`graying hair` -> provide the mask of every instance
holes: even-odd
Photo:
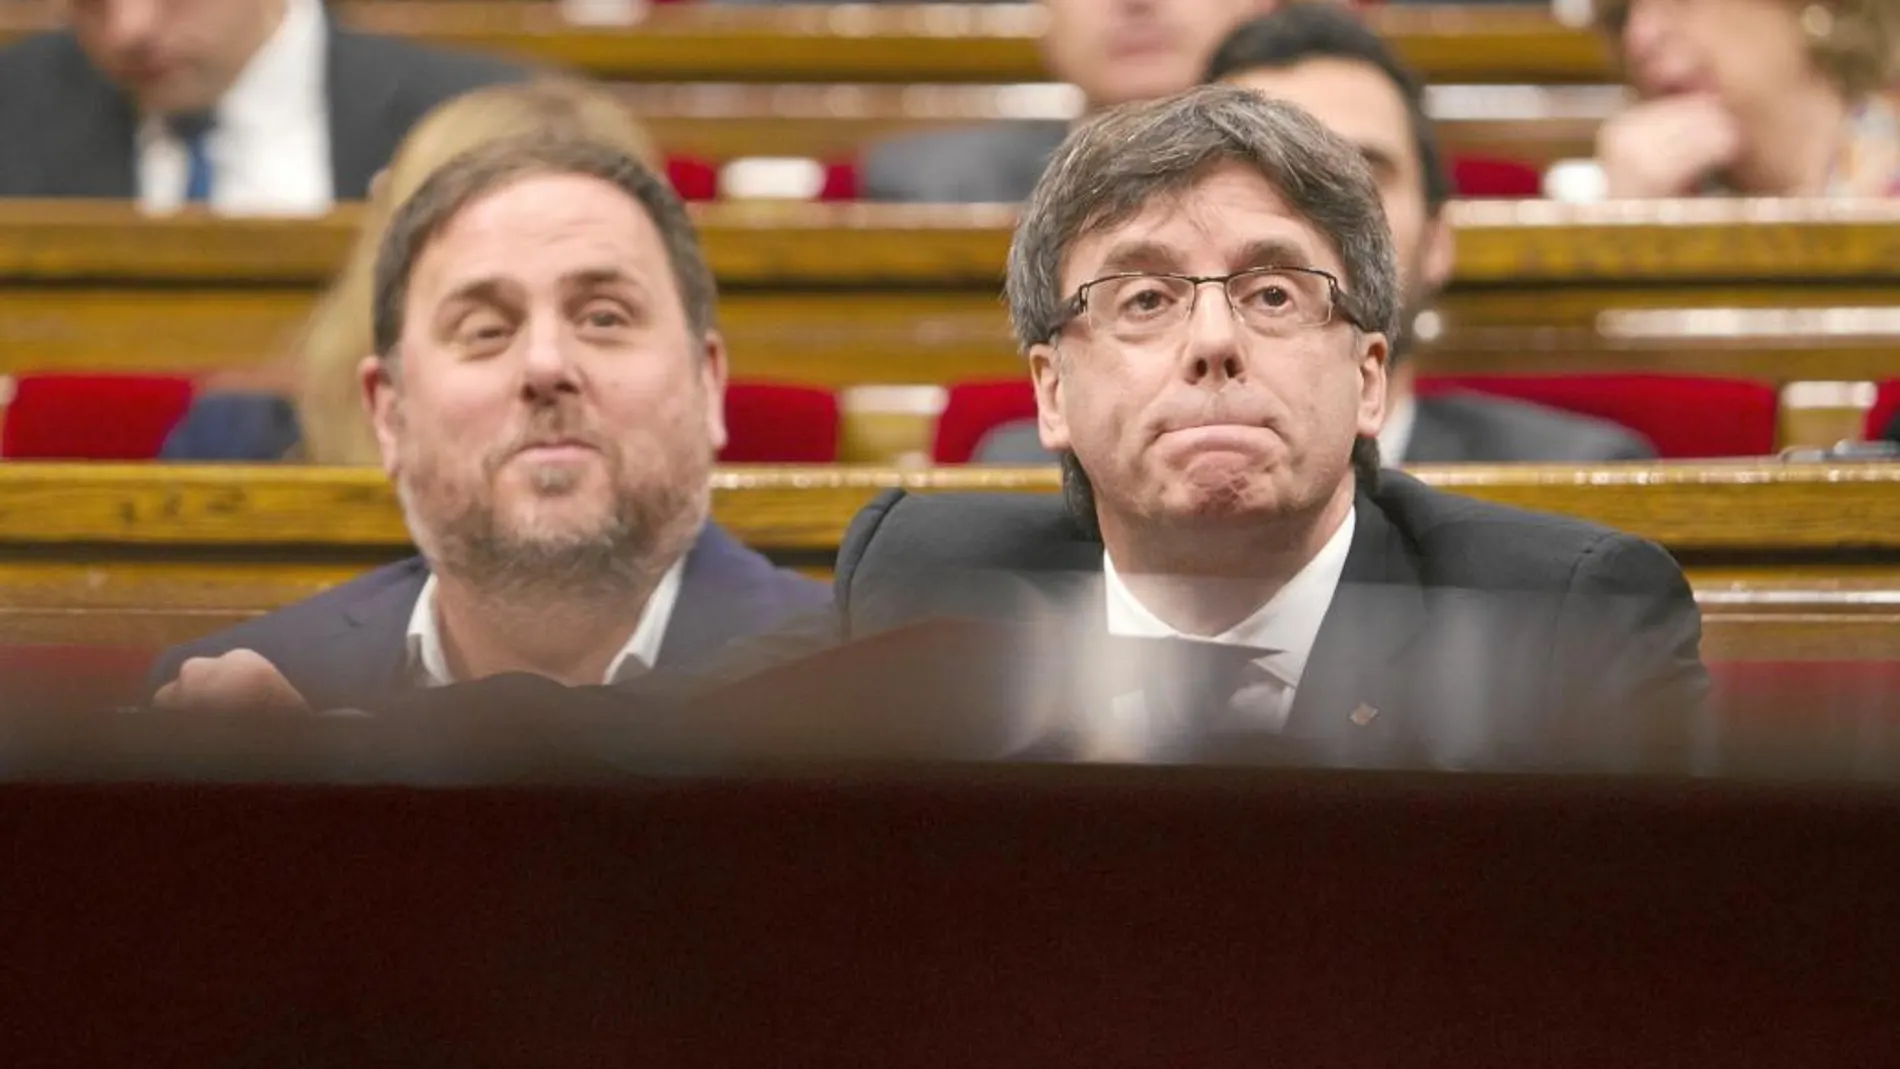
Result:
[[[1086,234],[1117,226],[1136,216],[1156,198],[1186,191],[1217,165],[1234,161],[1254,168],[1283,196],[1294,213],[1312,224],[1335,247],[1344,268],[1342,287],[1350,312],[1370,329],[1392,334],[1401,300],[1394,247],[1375,184],[1358,151],[1301,109],[1237,87],[1209,84],[1176,96],[1113,108],[1074,131],[1056,152],[1018,219],[1009,256],[1005,291],[1018,343],[1023,350],[1050,339],[1063,315],[1062,264],[1071,246]]]
[[[1221,163],[1237,163],[1253,168],[1279,193],[1293,213],[1315,227],[1337,252],[1343,268],[1341,301],[1356,322],[1394,339],[1403,303],[1394,246],[1374,179],[1357,150],[1298,107],[1231,85],[1205,85],[1175,96],[1112,108],[1077,128],[1057,150],[1019,216],[1008,259],[1005,293],[1017,342],[1023,351],[1050,340],[1064,317],[1063,263],[1076,240],[1132,220],[1156,199],[1188,191]],[[1078,462],[1064,457],[1065,486],[1078,522],[1094,531],[1093,494]],[[1363,488],[1376,487],[1379,462],[1376,440],[1360,437],[1352,450],[1352,464]]]

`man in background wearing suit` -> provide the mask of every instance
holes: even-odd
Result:
[[[1469,462],[1595,462],[1651,458],[1655,450],[1640,436],[1615,424],[1518,401],[1464,393],[1418,398],[1409,326],[1449,280],[1454,264],[1454,232],[1443,210],[1452,191],[1419,83],[1384,43],[1346,7],[1303,1],[1241,25],[1216,50],[1207,78],[1252,89],[1300,106],[1357,147],[1374,174],[1397,251],[1405,302],[1391,349],[1387,419],[1378,440],[1386,464]],[[975,455],[977,462],[1009,464],[1049,462],[1055,458],[1041,447],[1033,424],[1008,424],[987,435]]]
[[[1045,65],[1055,80],[1074,85],[1083,98],[1085,111],[1169,95],[1195,85],[1215,45],[1236,23],[1272,0],[1043,0],[1049,21],[1041,44]],[[933,203],[1017,203],[1028,197],[1046,162],[1069,130],[1067,121],[1017,120],[899,137],[868,148],[861,167],[863,196],[870,200]]]
[[[1295,106],[1237,87],[1213,84],[1170,99],[1116,109],[1077,129],[1058,152],[1018,219],[1005,284],[1016,336],[1030,363],[1043,444],[1062,457],[1065,496],[886,494],[855,520],[836,565],[837,638],[853,639],[947,612],[970,616],[971,591],[988,579],[999,591],[996,614],[1022,613],[1017,581],[1111,636],[1229,647],[1243,662],[1203,719],[1183,724],[1138,691],[1087,707],[1075,736],[1081,753],[1131,760],[1241,752],[1243,738],[1274,738],[1329,762],[1462,767],[1496,761],[1617,770],[1680,757],[1692,741],[1707,678],[1699,656],[1700,616],[1679,566],[1657,545],[1593,525],[1475,502],[1378,468],[1378,436],[1387,417],[1389,348],[1405,299],[1393,243],[1364,154]]]
[[[159,704],[192,707],[352,707],[384,693],[510,672],[532,673],[571,684],[626,680],[650,668],[689,665],[734,640],[826,603],[824,586],[777,569],[709,522],[710,474],[724,440],[725,349],[714,322],[715,286],[683,205],[667,184],[620,151],[580,140],[491,142],[444,165],[396,212],[383,239],[374,275],[376,355],[365,357],[360,378],[384,459],[421,555],[166,655],[153,672]]]
[[[70,0],[70,29],[30,37],[0,52],[0,197],[135,199],[147,212],[162,213],[193,202],[233,215],[319,215],[336,202],[360,200],[411,125],[435,104],[481,85],[521,79],[526,72],[505,63],[346,31],[333,25],[320,0]]]

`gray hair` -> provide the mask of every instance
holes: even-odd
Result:
[[[625,151],[600,142],[565,135],[531,134],[486,143],[456,156],[435,171],[393,214],[383,235],[374,268],[373,295],[373,338],[377,354],[391,358],[401,335],[411,273],[424,248],[463,210],[483,196],[530,177],[576,175],[599,179],[620,189],[647,214],[660,234],[678,288],[689,328],[698,338],[715,324],[716,284],[683,203],[667,182]]]
[[[1237,162],[1255,168],[1285,199],[1294,212],[1317,228],[1336,250],[1344,266],[1343,297],[1357,320],[1390,336],[1397,323],[1401,300],[1393,243],[1373,178],[1356,150],[1301,109],[1237,87],[1209,84],[1172,97],[1113,108],[1076,130],[1056,152],[1019,217],[1008,259],[1006,294],[1017,341],[1023,350],[1049,340],[1060,322],[1067,295],[1062,290],[1061,270],[1069,249],[1082,236],[1128,222],[1156,198],[1185,191],[1220,163]]]
[[[1374,179],[1357,150],[1300,108],[1242,88],[1206,84],[1178,95],[1109,109],[1072,132],[1053,157],[1018,219],[1009,255],[1005,291],[1015,335],[1022,351],[1050,340],[1061,322],[1067,302],[1060,273],[1071,246],[1083,236],[1128,222],[1156,198],[1188,191],[1215,166],[1233,161],[1256,169],[1299,216],[1319,230],[1339,255],[1343,268],[1341,300],[1358,324],[1396,338],[1402,303],[1395,249]],[[1061,458],[1070,512],[1087,533],[1096,534],[1092,486],[1072,453]],[[1376,487],[1380,460],[1376,439],[1360,437],[1350,458],[1361,488]]]

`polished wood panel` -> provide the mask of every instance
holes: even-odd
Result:
[[[827,85],[678,83],[622,86],[620,92],[669,154],[719,160],[751,156],[786,156],[852,160],[867,146],[882,139],[971,124],[1073,121],[1084,108],[1079,92],[1070,86],[1034,83],[1003,86],[834,84]],[[1623,103],[1621,88],[1593,86],[1438,87],[1427,99],[1443,149],[1448,156],[1505,158],[1541,165],[1593,155],[1597,127]]]
[[[1436,368],[1445,371],[1661,370],[1748,375],[1779,380],[1885,378],[1900,330],[1900,210],[1890,205],[1739,201],[1578,206],[1470,202],[1452,206],[1460,247],[1453,288],[1438,301]],[[718,204],[696,209],[708,255],[722,284],[721,315],[740,375],[831,385],[952,380],[1016,374],[1021,368],[998,294],[1014,211],[1006,207],[769,204]],[[0,373],[43,368],[214,370],[255,360],[276,351],[347,250],[359,213],[351,208],[311,221],[220,220],[197,216],[145,220],[124,205],[0,203]]]
[[[289,467],[12,464],[0,466],[0,640],[144,646],[181,641],[314,593],[373,565],[412,552],[389,487],[377,471]],[[1622,465],[1588,469],[1531,466],[1415,469],[1430,484],[1489,500],[1596,520],[1658,540],[1683,559],[1709,616],[1710,658],[1763,659],[1900,656],[1900,532],[1900,465],[1815,466],[1754,463]],[[1047,469],[727,468],[715,474],[714,516],[747,543],[821,574],[855,511],[881,490],[1051,492],[1057,480]]]
[[[354,28],[499,54],[612,79],[633,81],[1010,82],[1046,79],[1038,45],[1047,14],[1035,4],[796,4],[735,8],[709,4],[676,4],[657,7],[635,26],[575,26],[555,4],[480,0],[347,0],[336,5],[341,21]],[[1528,4],[1521,7],[1371,7],[1367,19],[1426,80],[1436,82],[1511,83],[1598,83],[1614,80],[1607,49],[1595,33],[1559,25],[1546,9]],[[48,0],[17,0],[0,14],[0,41],[59,24],[59,4]]]

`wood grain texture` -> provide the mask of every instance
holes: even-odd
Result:
[[[376,471],[310,468],[23,464],[0,465],[0,641],[149,647],[183,641],[294,601],[412,551],[388,486]],[[1581,470],[1553,467],[1418,468],[1416,475],[1447,490],[1607,523],[1658,540],[1682,557],[1706,614],[1710,658],[1807,660],[1900,656],[1900,465],[1812,467],[1739,462],[1719,465],[1623,465]],[[769,553],[822,563],[857,510],[880,490],[1052,492],[1057,482],[1049,469],[724,468],[715,475],[714,516],[741,539]]]
[[[679,3],[654,9],[637,27],[584,27],[566,23],[555,4],[486,0],[347,0],[336,7],[343,23],[359,29],[505,55],[619,80],[656,82],[707,81],[1016,82],[1046,79],[1037,44],[1047,17],[1038,4],[905,4],[794,5],[734,8]],[[1481,83],[1595,83],[1613,80],[1607,49],[1595,33],[1560,26],[1544,10],[1522,7],[1370,7],[1366,17],[1426,81]],[[0,14],[0,42],[59,24],[59,6],[47,0],[17,0]]]

